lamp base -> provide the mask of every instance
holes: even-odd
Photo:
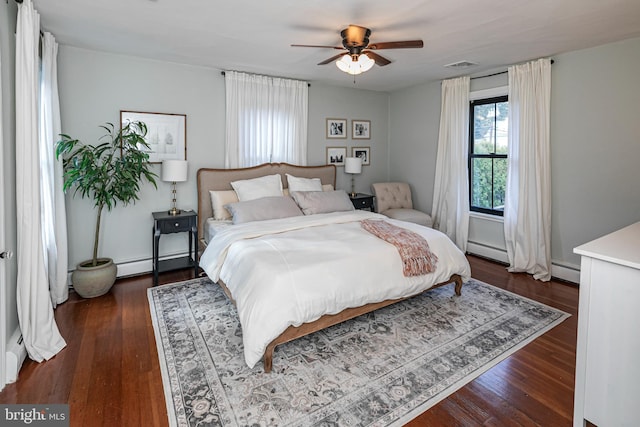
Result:
[[[176,208],[177,207],[174,207],[168,211],[168,214],[174,216],[175,216],[181,213],[182,212],[181,210]]]
[[[357,193],[356,192],[353,192],[349,193],[349,195],[351,198],[355,198],[357,195]]]

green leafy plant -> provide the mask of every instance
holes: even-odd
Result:
[[[63,155],[64,181],[63,188],[65,192],[75,187],[74,198],[77,193],[83,198],[90,198],[94,200],[97,213],[92,262],[93,267],[98,265],[98,248],[102,210],[106,207],[109,212],[120,202],[126,205],[139,199],[138,194],[144,179],[157,187],[155,179],[157,175],[150,170],[149,156],[143,149],[150,149],[145,139],[147,128],[143,122],[129,122],[117,131],[111,122],[101,126],[106,132],[100,139],[98,145],[88,145],[65,134],[60,135],[61,139],[56,143],[56,159]]]

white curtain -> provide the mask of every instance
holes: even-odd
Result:
[[[225,168],[246,167],[268,162],[284,162],[306,166],[307,148],[308,105],[308,83],[300,81],[229,71],[225,72],[226,99],[226,129]]]
[[[462,251],[466,251],[468,235],[469,211],[468,160],[469,115],[469,104],[470,78],[467,76],[454,79],[444,80],[441,87],[442,92],[441,111],[432,213],[435,228],[445,233]]]
[[[60,334],[54,318],[45,265],[45,250],[43,246],[41,215],[40,166],[38,134],[38,101],[39,75],[38,51],[39,29],[39,14],[34,10],[32,0],[25,0],[19,5],[16,34],[16,199],[17,215],[17,308],[20,326],[26,348],[30,358],[38,362],[49,359],[65,347],[66,343]]]
[[[525,64],[509,67],[509,138],[508,167],[504,217],[504,226],[507,252],[510,264],[509,271],[531,273],[535,279],[546,281],[550,279],[551,257],[550,253],[551,237],[550,135],[551,64],[549,59],[541,59]]]
[[[66,217],[65,201],[63,189],[63,171],[62,160],[55,159],[55,145],[59,138],[61,130],[57,77],[57,54],[58,46],[52,34],[45,32],[42,41],[42,59],[40,87],[40,112],[39,135],[42,178],[43,226],[44,243],[47,254],[45,260],[49,281],[52,302],[54,307],[68,299],[67,269],[68,265]]]

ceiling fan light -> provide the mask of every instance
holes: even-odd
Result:
[[[358,59],[354,62],[350,54],[346,54],[336,62],[337,67],[342,71],[349,74],[353,75],[357,75],[362,73],[371,69],[375,62],[365,54],[358,55]]]
[[[358,63],[360,64],[361,72],[365,72],[372,68],[375,62],[375,61],[370,58],[367,54],[361,54],[358,59]]]
[[[336,63],[337,67],[342,71],[349,74],[355,75],[361,72],[358,67],[357,71],[355,65],[355,64],[352,60],[351,56],[348,54],[343,55]]]

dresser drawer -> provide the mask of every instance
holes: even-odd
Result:
[[[350,197],[351,202],[352,202],[355,209],[368,209],[373,211],[374,197],[371,195],[364,194],[359,192],[356,196]]]
[[[160,230],[162,234],[190,231],[192,222],[192,218],[188,217],[184,218],[176,217],[178,218],[174,218],[166,219],[160,222]]]
[[[359,199],[353,200],[354,207],[357,209],[367,209],[372,207],[373,205],[373,199],[371,198],[361,198],[363,199]]]

